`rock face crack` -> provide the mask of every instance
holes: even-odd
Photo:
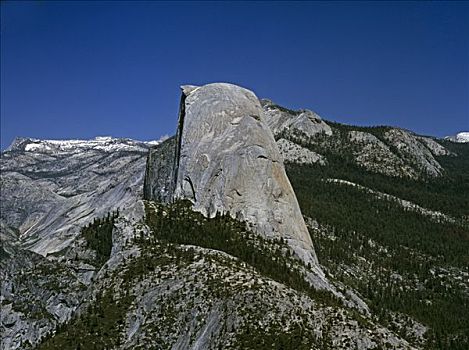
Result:
[[[184,87],[181,95],[179,113],[178,123],[178,127],[176,137],[176,148],[174,156],[174,170],[173,177],[174,181],[173,183],[172,194],[176,186],[177,172],[178,172],[180,155],[182,139],[182,135],[184,126],[185,110],[185,104],[186,96],[184,92]]]
[[[187,175],[184,179],[189,185],[192,192],[192,200],[195,202],[193,203],[197,202],[196,193],[194,187],[194,185],[190,177],[188,176]]]

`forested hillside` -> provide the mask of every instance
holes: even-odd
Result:
[[[319,260],[329,274],[358,291],[364,298],[379,320],[408,340],[426,348],[449,349],[468,349],[469,342],[469,145],[441,142],[452,154],[436,157],[444,169],[443,175],[438,177],[421,176],[417,179],[389,176],[368,170],[356,164],[353,158],[354,149],[345,134],[354,128],[333,123],[335,136],[318,135],[315,139],[299,139],[298,135],[282,135],[298,142],[304,147],[327,156],[327,165],[312,164],[308,165],[288,164],[287,171],[308,224]],[[380,139],[387,128],[360,128]]]

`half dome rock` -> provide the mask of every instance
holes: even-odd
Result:
[[[177,135],[151,151],[148,160],[144,191],[146,199],[168,202],[177,199],[189,199],[193,204],[193,208],[212,218],[217,213],[228,213],[232,216],[249,223],[254,230],[268,238],[285,238],[298,257],[307,263],[317,264],[317,260],[309,233],[304,222],[297,200],[284,168],[283,161],[271,130],[265,121],[263,109],[255,93],[241,87],[225,83],[215,83],[199,87],[191,86],[183,86]]]

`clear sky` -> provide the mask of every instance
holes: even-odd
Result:
[[[423,134],[442,136],[469,129],[469,2],[463,2],[311,2],[117,2],[1,1],[1,144],[3,150],[17,136],[41,138],[89,138],[108,135],[148,140],[175,132],[181,84],[202,84],[219,81],[232,82],[251,89],[260,97],[265,97],[287,107],[312,109],[326,119],[357,125],[392,125],[407,128]]]

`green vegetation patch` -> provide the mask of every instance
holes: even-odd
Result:
[[[124,326],[126,313],[132,301],[131,295],[122,296],[117,300],[114,299],[112,290],[107,290],[99,295],[94,303],[90,305],[83,315],[75,318],[69,323],[58,327],[55,332],[47,337],[38,345],[37,349],[42,350],[68,350],[87,349],[85,350],[109,349],[117,347],[121,342],[120,334]]]
[[[429,348],[448,349],[461,349],[469,347],[469,299],[468,290],[450,275],[454,270],[469,274],[469,231],[465,225],[443,221],[438,222],[415,211],[405,210],[398,202],[378,198],[356,187],[325,181],[331,174],[315,166],[288,165],[287,171],[298,198],[303,214],[314,219],[319,223],[322,234],[314,234],[312,238],[320,261],[336,278],[359,291],[383,323],[393,329],[389,310],[409,315],[431,329],[427,335]]]
[[[205,218],[202,214],[192,211],[190,201],[180,201],[166,206],[154,203],[146,203],[146,222],[153,232],[157,239],[172,243],[192,245],[223,251],[237,258],[253,267],[263,275],[286,285],[298,291],[308,294],[317,301],[331,305],[336,305],[340,304],[333,295],[328,292],[316,290],[305,280],[305,275],[303,271],[307,267],[300,261],[292,256],[291,250],[284,240],[278,239],[265,239],[259,235],[250,231],[246,226],[246,224],[232,218],[228,215],[217,215],[213,218]]]
[[[81,232],[87,243],[87,248],[94,250],[96,253],[96,260],[93,265],[100,267],[109,259],[112,248],[112,233],[114,226],[114,221],[118,216],[118,212],[114,213],[109,213],[105,218],[98,218],[88,225],[83,228]]]

